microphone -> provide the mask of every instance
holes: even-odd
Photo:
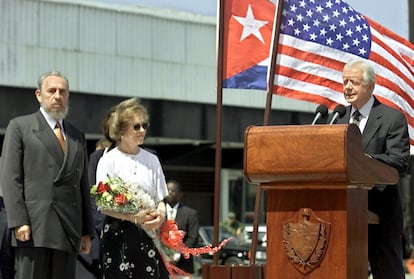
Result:
[[[328,113],[328,109],[326,105],[320,104],[316,109],[315,113],[316,113],[313,121],[311,125],[314,125],[318,119],[322,118],[326,117]]]
[[[344,115],[346,111],[346,109],[344,105],[340,104],[338,104],[335,108],[333,112],[334,113],[332,118],[330,122],[329,123],[329,124],[333,124],[337,119],[338,118],[344,116]]]

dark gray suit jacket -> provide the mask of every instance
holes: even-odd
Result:
[[[401,112],[385,105],[381,103],[375,98],[375,100],[362,135],[362,148],[364,152],[370,155],[374,158],[396,169],[401,173],[406,172],[409,165],[409,138],[406,118]],[[399,196],[398,186],[387,186],[384,191],[380,191],[374,188],[368,192],[368,209],[379,215],[380,221],[379,228],[382,234],[391,234],[389,233],[401,234],[403,227],[403,221],[401,201]],[[345,124],[349,123],[351,108],[352,107],[348,106],[345,115],[336,122],[339,124]]]
[[[12,242],[13,246],[43,247],[66,251],[79,252],[80,238],[83,234],[93,236],[93,224],[89,194],[89,188],[87,168],[87,154],[84,134],[78,130],[69,123],[64,120],[64,127],[67,145],[66,156],[61,150],[56,137],[41,112],[37,111],[36,113],[12,119],[7,128],[3,145],[2,154],[3,166],[1,171],[0,180],[7,214],[8,226],[12,228],[26,224],[30,224],[32,231],[31,241],[25,242],[19,242],[13,237]]]

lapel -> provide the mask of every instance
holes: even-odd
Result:
[[[372,139],[381,125],[381,121],[380,120],[383,116],[382,110],[381,107],[381,103],[374,97],[375,98],[374,103],[372,107],[366,124],[364,130],[362,134],[362,149],[365,150],[369,143]],[[350,118],[351,106],[346,107],[346,112],[345,114],[342,118],[338,119],[338,124],[345,124],[349,123]]]
[[[34,125],[33,130],[34,135],[37,137],[44,146],[47,151],[55,161],[55,162],[60,168],[63,166],[64,158],[64,154],[61,150],[59,143],[54,133],[50,128],[46,120],[43,116],[39,110],[35,115],[36,117],[36,125]]]
[[[72,166],[75,159],[78,153],[78,140],[76,136],[74,135],[76,134],[72,126],[66,123],[66,121],[63,121],[63,125],[65,130],[66,140],[67,150],[65,155],[64,164],[68,166]]]
[[[179,206],[178,206],[175,220],[179,228],[180,228],[180,226],[182,223],[183,218],[181,210],[182,205],[180,203]]]
[[[372,107],[365,127],[362,136],[362,146],[363,150],[367,147],[369,143],[376,133],[380,127],[381,125],[381,118],[383,117],[383,113],[381,108],[381,104],[375,97],[374,103]]]
[[[60,178],[65,170],[67,166],[71,166],[77,155],[78,151],[78,141],[76,137],[76,133],[70,124],[66,124],[63,120],[64,131],[65,130],[67,150],[66,153],[63,153],[60,146],[58,141],[54,133],[50,128],[46,120],[43,116],[39,110],[36,114],[36,122],[38,122],[34,125],[33,132],[34,134],[40,141],[44,146],[47,151],[54,160],[59,169],[59,172],[56,178],[56,180]]]

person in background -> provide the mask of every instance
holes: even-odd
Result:
[[[149,125],[149,118],[147,110],[136,98],[130,98],[118,104],[109,122],[109,137],[116,141],[115,147],[100,158],[96,172],[96,182],[104,181],[110,178],[120,177],[131,187],[137,184],[149,193],[156,203],[157,209],[152,211],[145,210],[134,214],[122,213],[111,211],[102,211],[106,216],[101,240],[102,268],[103,278],[138,278],[143,279],[147,278],[168,279],[169,275],[162,258],[153,241],[147,234],[145,230],[156,230],[165,222],[165,205],[163,201],[168,192],[163,171],[157,156],[141,148]]]
[[[243,223],[236,219],[236,214],[233,212],[229,212],[225,221],[220,224],[220,226],[223,230],[225,232],[229,233],[234,236],[241,238],[243,237],[244,230],[244,226]]]
[[[113,142],[109,140],[105,137],[100,139],[96,142],[95,147],[95,151],[100,150],[104,150],[110,148],[113,144]]]
[[[112,106],[106,113],[102,122],[102,126],[103,132],[104,137],[96,142],[96,150],[90,154],[89,160],[88,173],[90,185],[96,184],[96,169],[100,158],[115,146],[116,142],[110,137],[109,132],[110,119],[115,111],[116,106]]]
[[[41,107],[36,113],[14,118],[9,122],[5,135],[2,152],[3,165],[1,169],[0,180],[7,216],[8,225],[12,230],[12,244],[15,250],[16,279],[44,278],[53,279],[75,279],[77,253],[89,253],[93,231],[93,223],[87,169],[87,154],[84,134],[65,119],[69,108],[69,84],[67,78],[59,72],[47,72],[39,78],[35,96]]]
[[[188,247],[192,248],[197,246],[198,242],[198,237],[199,223],[197,211],[189,207],[182,204],[181,201],[183,194],[180,183],[174,180],[170,180],[167,182],[167,186],[169,194],[165,199],[167,212],[167,218],[170,220],[175,220],[176,223],[179,229],[185,231],[185,236],[183,240],[184,244]],[[189,259],[186,259],[179,253],[174,256],[174,264],[179,268],[191,274],[194,273],[194,260],[192,254]]]
[[[409,162],[409,138],[406,118],[401,112],[382,103],[373,95],[376,79],[374,68],[366,61],[358,60],[347,63],[343,69],[343,87],[345,100],[351,105],[347,107],[344,117],[338,119],[338,124],[354,123],[358,126],[362,134],[362,150],[370,157],[380,161],[396,169],[402,174],[408,170]],[[403,219],[402,205],[398,185],[375,185],[368,193],[368,209],[379,216],[379,224],[368,224],[368,257],[374,279],[401,279],[405,277],[402,258],[403,254],[402,249]]]

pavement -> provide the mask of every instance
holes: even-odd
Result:
[[[79,273],[78,274],[77,279],[95,279],[97,278],[93,276],[81,267],[83,266],[79,265],[78,264],[78,268],[83,270]],[[191,277],[191,279],[202,279],[202,275],[200,274],[196,274]],[[414,274],[406,274],[406,275],[405,279],[414,279]],[[184,277],[175,277],[178,279],[187,279]],[[372,276],[368,276],[368,279],[372,279]]]
[[[406,275],[405,279],[414,279],[414,274],[406,274]],[[193,274],[192,279],[202,279],[202,276],[200,275],[194,275]],[[369,276],[368,279],[372,279],[372,276]]]
[[[192,277],[188,277],[176,276],[176,279],[202,279],[202,276],[200,275],[193,275]],[[172,278],[171,276],[170,278]]]
[[[414,274],[406,274],[405,279],[414,279]],[[372,279],[372,276],[369,276],[368,279]]]

